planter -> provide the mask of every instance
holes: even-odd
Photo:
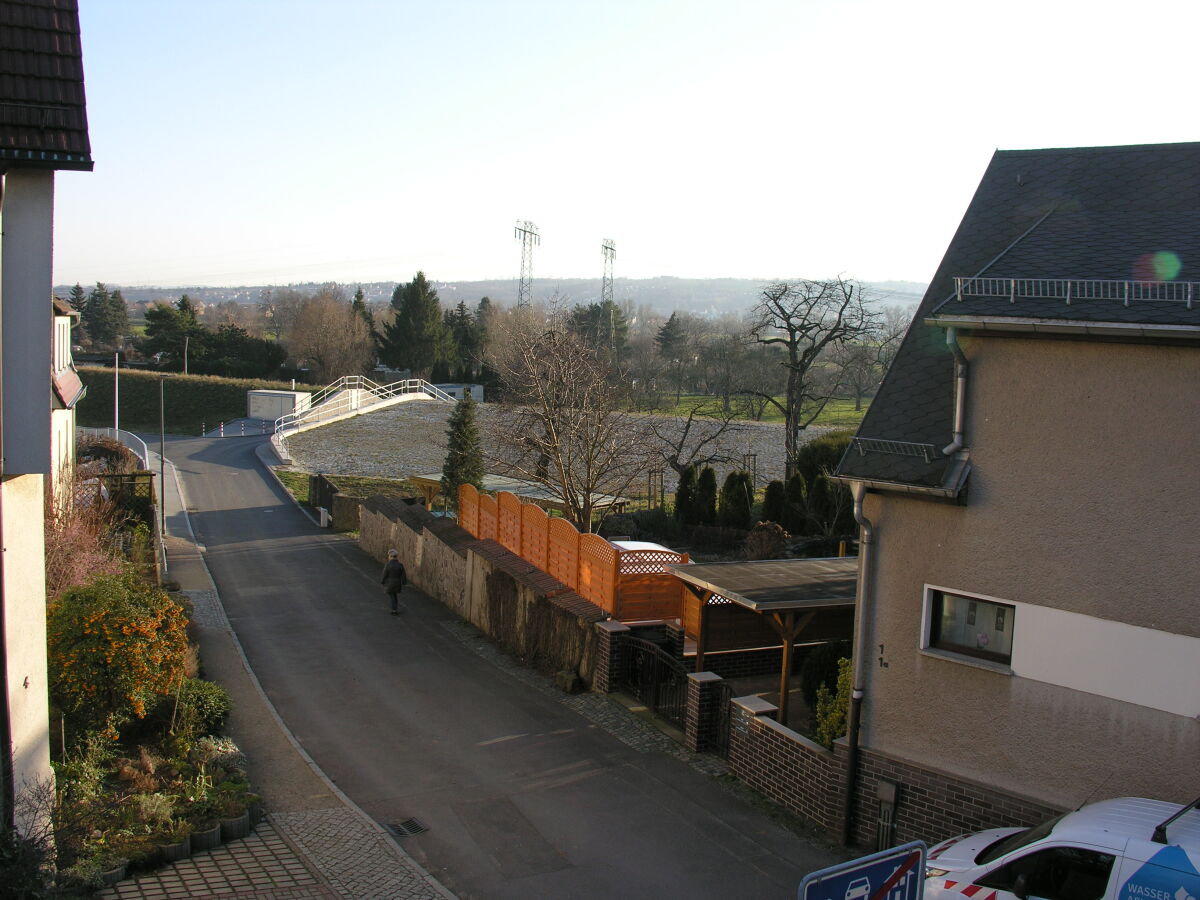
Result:
[[[199,827],[190,835],[192,851],[216,849],[222,842],[222,824],[218,822],[207,823]]]
[[[247,837],[250,832],[250,813],[248,809],[237,816],[229,818],[222,818],[220,822],[221,836],[224,841],[228,841]]]
[[[174,843],[162,845],[159,848],[161,858],[164,862],[169,863],[187,859],[191,854],[191,835],[187,835],[181,840]]]
[[[262,821],[265,816],[262,801],[256,800],[251,802],[249,809],[251,829],[255,828]]]
[[[121,862],[120,864],[99,873],[98,878],[101,886],[113,886],[125,878],[126,873],[127,863]]]

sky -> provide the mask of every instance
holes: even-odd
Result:
[[[603,238],[616,241],[616,277],[829,277],[929,281],[995,149],[1154,143],[1200,139],[1193,123],[1194,62],[1182,38],[1200,27],[1200,3],[1172,2],[845,0],[605,0],[79,0],[94,173],[61,172],[56,181],[55,283],[184,286],[409,280],[418,269],[436,281],[516,278],[521,264],[514,223],[531,220],[540,230],[533,277],[600,277]]]

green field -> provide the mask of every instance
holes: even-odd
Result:
[[[832,400],[827,404],[819,417],[812,423],[814,427],[829,427],[857,429],[869,406],[869,400],[863,400],[862,410],[855,411],[853,400]],[[702,404],[712,411],[720,411],[720,401],[712,396],[686,394],[681,396],[679,404],[660,410],[664,414],[686,415],[693,409]],[[768,405],[761,420],[768,423],[783,423],[783,415],[776,407]]]

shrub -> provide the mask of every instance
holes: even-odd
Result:
[[[689,525],[695,523],[696,489],[696,470],[694,466],[689,465],[680,473],[675,496],[675,519],[682,525]]]
[[[0,829],[0,885],[3,891],[3,896],[12,900],[34,900],[50,896],[46,883],[45,867],[49,862],[51,854],[48,846],[44,843],[24,837],[12,829]]]
[[[714,525],[716,520],[717,485],[715,471],[707,466],[701,470],[697,482],[695,505],[693,516],[695,524],[704,525]]]
[[[835,692],[831,692],[824,684],[818,688],[816,699],[816,740],[831,749],[835,741],[846,733],[848,708],[852,686],[852,673],[851,660],[847,658],[838,660],[838,673]]]
[[[744,555],[747,560],[762,560],[781,559],[785,550],[788,536],[781,526],[774,522],[758,522],[746,537],[744,544]]]
[[[802,697],[810,709],[815,709],[818,688],[823,686],[830,690],[835,688],[839,670],[839,661],[850,652],[849,641],[837,641],[819,645],[811,648],[801,663],[800,669]]]
[[[773,522],[783,525],[785,505],[783,481],[773,480],[766,485],[762,508],[762,518],[767,521]]]
[[[795,464],[796,470],[786,487],[787,514],[793,514],[794,520],[783,523],[790,533],[830,537],[854,532],[853,502],[848,488],[830,477],[850,443],[854,433],[847,431],[835,431],[823,435],[803,445],[798,451]]]
[[[166,695],[180,680],[187,646],[185,610],[163,592],[130,575],[99,577],[84,585],[69,589],[49,607],[47,625],[51,696],[56,706],[72,719],[75,727],[98,728],[106,735],[115,737],[117,725],[131,717],[142,718],[158,696]]]
[[[179,708],[176,714],[176,727],[184,729],[199,735],[216,734],[221,731],[231,710],[231,703],[228,693],[220,684],[199,679],[192,678],[184,680],[179,697]]]
[[[751,477],[748,472],[735,471],[728,474],[723,484],[720,495],[717,521],[719,525],[744,529],[750,527],[754,493]]]

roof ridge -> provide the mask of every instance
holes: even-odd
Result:
[[[1007,157],[1018,156],[1062,156],[1118,153],[1148,152],[1169,149],[1200,148],[1200,141],[1181,141],[1160,143],[1125,145],[1105,145],[1077,147],[1007,149],[998,149],[994,152]]]

